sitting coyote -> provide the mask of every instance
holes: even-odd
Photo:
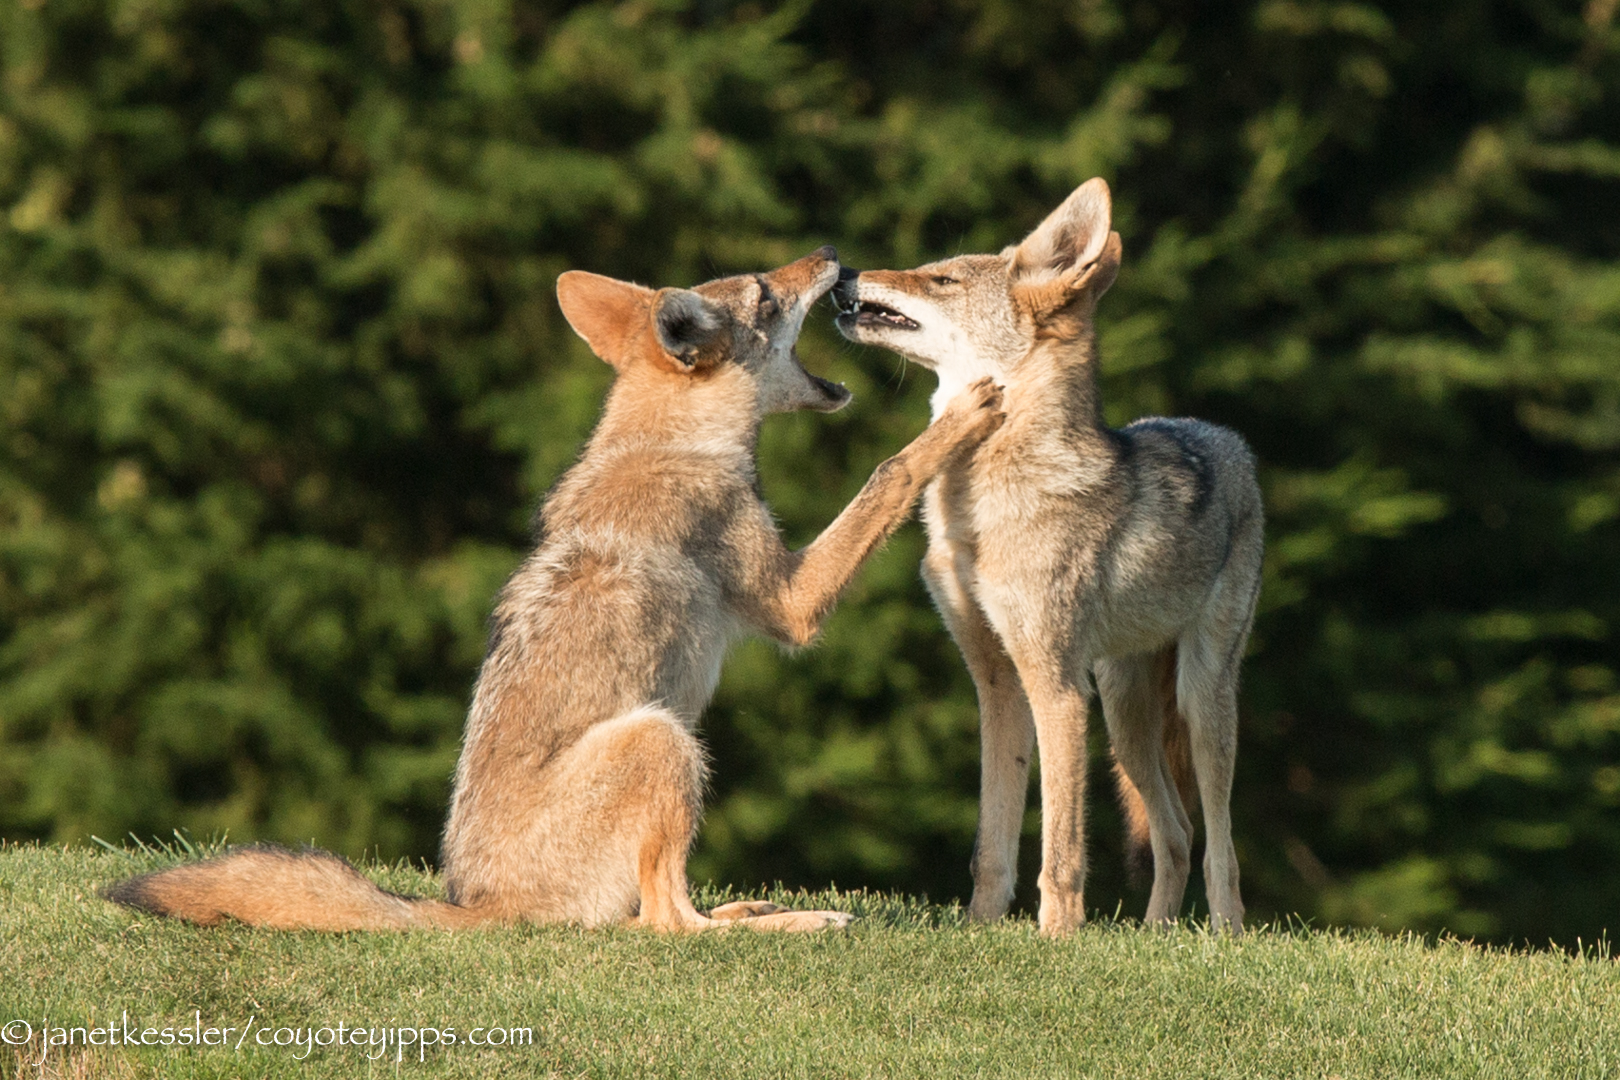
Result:
[[[105,894],[119,903],[208,925],[227,917],[269,927],[341,930],[566,921],[592,926],[628,921],[661,930],[697,930],[741,920],[752,928],[802,930],[848,924],[844,913],[796,911],[744,900],[700,915],[689,900],[685,860],[700,817],[706,762],[693,730],[715,688],[727,645],[749,628],[796,646],[809,642],[862,561],[905,519],[925,483],[1000,425],[999,393],[989,380],[978,380],[909,446],[879,467],[851,505],[804,551],[788,551],[756,489],[755,440],[764,414],[802,409],[833,411],[848,403],[849,391],[805,372],[794,348],[806,311],[841,274],[835,251],[828,247],[771,273],[724,278],[690,289],[654,290],[579,271],[560,276],[557,299],[568,322],[617,374],[602,417],[579,462],[563,476],[541,509],[539,543],[498,597],[465,733],[442,851],[448,902],[400,897],[380,890],[342,859],[323,852],[251,847],[118,883]]]
[[[1112,430],[1100,418],[1093,313],[1116,276],[1122,252],[1106,183],[1096,178],[1081,186],[1022,242],[998,254],[952,258],[904,272],[872,271],[841,281],[834,292],[840,332],[853,341],[883,345],[937,372],[936,415],[957,390],[987,376],[1004,385],[1006,424],[930,484],[922,508],[929,536],[924,578],[975,679],[981,712],[982,782],[970,914],[985,921],[1001,917],[1011,901],[1032,744],[1039,742],[1042,802],[1041,930],[1058,935],[1083,924],[1086,863],[1083,833],[1089,685],[1094,678],[1115,755],[1119,782],[1136,846],[1150,842],[1155,877],[1146,917],[1163,922],[1177,917],[1190,870],[1188,750],[1206,825],[1205,871],[1212,923],[1240,931],[1243,911],[1228,809],[1236,749],[1238,672],[1260,588],[1264,520],[1253,457],[1237,433],[1198,420],[1151,418]]]

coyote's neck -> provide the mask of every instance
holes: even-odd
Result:
[[[1077,433],[1101,431],[1102,421],[1097,369],[1097,352],[1094,333],[1088,325],[1078,338],[1039,340],[1019,367],[1015,379],[1017,388],[1035,390],[1040,398],[1060,408],[1068,426]]]
[[[622,375],[611,390],[601,418],[578,462],[563,475],[542,504],[539,517],[541,537],[578,527],[609,536],[625,531],[632,536],[668,525],[658,493],[672,484],[706,486],[736,478],[746,482],[756,474],[753,452],[759,423],[751,396],[728,407],[726,387],[718,378],[696,386],[665,383]]]
[[[1083,438],[1093,433],[1101,436],[1104,431],[1098,385],[1095,334],[1088,326],[1078,338],[1040,339],[1022,359],[1012,366],[987,363],[958,371],[940,370],[940,383],[931,401],[933,414],[937,418],[956,394],[976,379],[988,375],[1006,388],[1008,412],[1050,412],[1052,429]]]
[[[611,389],[602,415],[585,453],[606,451],[703,448],[714,453],[731,451],[752,456],[761,420],[752,386],[724,370],[701,380],[688,377],[660,378],[657,373],[625,373]]]

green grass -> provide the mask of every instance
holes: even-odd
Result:
[[[299,1069],[323,1076],[1094,1077],[1620,1076],[1620,969],[1604,955],[1506,951],[1377,935],[1264,928],[1234,940],[1191,929],[1157,932],[1103,919],[1061,943],[1041,939],[1027,920],[986,928],[966,925],[960,911],[870,893],[777,897],[799,905],[838,906],[863,916],[851,931],[809,935],[711,934],[676,938],[625,930],[587,932],[565,927],[333,935],[190,927],[138,915],[98,899],[98,885],[168,861],[163,854],[11,846],[0,850],[0,1021],[80,1029],[128,1018],[133,1030],[181,1025],[268,1031],[348,1025],[454,1029],[462,1041],[474,1026],[531,1029],[532,1045],[399,1050],[320,1047],[300,1066],[303,1049],[243,1047],[50,1048],[43,1075],[282,1076]],[[399,866],[367,868],[386,888],[432,894],[436,880]],[[0,1075],[38,1077],[39,1034],[27,1047],[0,1049]]]

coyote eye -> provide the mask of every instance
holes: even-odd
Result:
[[[946,286],[958,284],[958,279],[945,275],[937,275],[931,278],[933,284],[940,286]]]
[[[769,295],[765,295],[760,298],[758,305],[758,312],[763,317],[774,317],[777,313],[779,309],[779,305],[775,299]]]

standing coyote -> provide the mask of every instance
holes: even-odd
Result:
[[[809,642],[861,562],[906,517],[925,483],[1000,425],[999,390],[979,379],[910,445],[878,468],[854,502],[803,552],[788,551],[757,491],[755,442],[764,414],[801,409],[836,411],[849,401],[849,391],[805,372],[794,348],[806,311],[841,274],[835,250],[828,247],[771,273],[724,278],[690,289],[650,289],[579,271],[560,276],[557,299],[570,325],[618,373],[602,417],[579,462],[562,477],[540,510],[539,543],[499,596],[468,719],[442,851],[448,902],[398,897],[377,888],[342,860],[322,852],[253,847],[117,883],[106,894],[117,902],[207,925],[228,917],[255,925],[333,930],[567,921],[593,926],[628,920],[661,930],[701,929],[741,919],[754,928],[804,930],[849,922],[842,912],[785,911],[767,903],[737,902],[702,916],[688,900],[685,862],[699,819],[706,762],[693,730],[716,685],[727,645],[749,627],[796,646]]]
[[[1238,671],[1260,587],[1264,521],[1252,455],[1238,434],[1198,420],[1150,418],[1113,431],[1100,419],[1093,311],[1119,269],[1122,251],[1106,183],[1097,178],[1081,186],[1020,244],[997,255],[962,256],[902,272],[872,271],[841,281],[834,293],[840,331],[852,341],[884,345],[939,373],[936,414],[955,391],[986,375],[1005,386],[1005,425],[928,487],[922,508],[930,539],[923,575],[973,675],[980,703],[982,752],[980,821],[973,862],[972,917],[990,921],[1004,914],[1011,900],[1032,743],[1039,741],[1042,800],[1041,930],[1055,936],[1082,925],[1088,676],[1099,692],[1135,847],[1150,843],[1155,877],[1146,917],[1162,923],[1178,916],[1189,872],[1188,750],[1206,825],[1205,873],[1213,924],[1240,931],[1243,910],[1228,810],[1236,747]]]

